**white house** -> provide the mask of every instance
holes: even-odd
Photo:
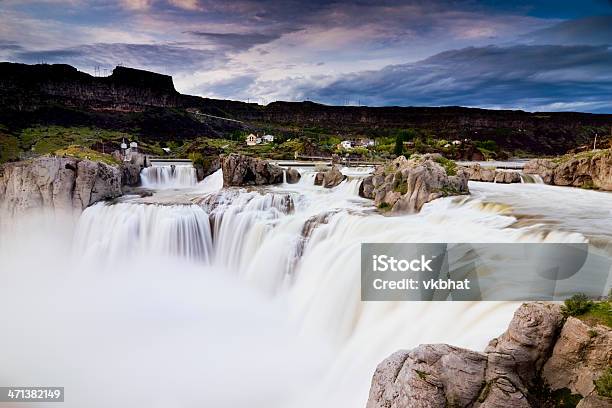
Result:
[[[256,144],[261,144],[262,142],[262,138],[258,137],[256,139]]]
[[[463,143],[459,140],[455,140],[451,142],[453,143],[451,144],[456,145],[460,145]]]
[[[246,144],[249,146],[253,146],[257,144],[257,137],[253,134],[252,133],[248,135],[246,139]]]
[[[352,141],[348,140],[345,140],[340,143],[340,144],[343,149],[347,149],[348,150],[352,149]]]
[[[272,143],[274,140],[274,136],[269,134],[267,134],[262,137],[262,138],[265,143]]]

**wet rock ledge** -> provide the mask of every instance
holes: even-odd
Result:
[[[589,326],[577,318],[570,317],[566,321],[558,305],[541,303],[528,303],[522,305],[516,312],[506,332],[491,341],[484,352],[476,352],[444,344],[421,345],[411,350],[401,350],[391,355],[378,366],[373,376],[367,408],[441,408],[450,407],[483,408],[487,407],[522,408],[557,407],[600,408],[612,406],[612,399],[601,395],[596,386],[596,380],[612,370],[612,329],[602,325]]]
[[[0,208],[10,215],[38,208],[44,208],[80,211],[89,206],[99,201],[117,197],[122,195],[123,169],[100,162],[69,157],[42,157],[31,160],[3,164],[0,168]]]
[[[424,204],[438,198],[448,196],[469,194],[468,185],[468,174],[463,168],[457,168],[454,162],[444,158],[438,154],[428,154],[407,160],[402,155],[386,165],[378,166],[373,174],[364,179],[360,187],[359,193],[361,197],[374,199],[375,205],[384,212],[397,213],[412,213],[420,211]]]

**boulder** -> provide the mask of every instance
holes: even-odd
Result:
[[[80,211],[98,201],[121,196],[122,173],[119,168],[99,162],[68,157],[41,157],[33,160],[3,164],[0,171],[0,207],[10,214],[15,214],[38,208],[44,208]]]
[[[464,168],[468,175],[470,181],[504,183],[520,183],[521,181],[520,173],[515,171],[509,171],[497,170],[494,168],[488,168],[480,166],[480,164],[474,164]]]
[[[315,175],[314,184],[315,185],[321,185],[323,184],[324,176],[324,172],[319,172]]]
[[[612,363],[612,332],[609,328],[600,325],[591,327],[574,317],[569,317],[563,328],[554,348],[553,353],[544,366],[542,376],[549,388],[554,391],[567,388],[574,394],[585,396],[592,394],[595,389],[594,382]]]
[[[506,184],[515,183],[521,183],[521,177],[519,172],[515,171],[496,171],[495,173],[495,177],[494,182],[497,183],[502,183]]]
[[[194,162],[194,166],[196,170],[196,176],[198,181],[200,181],[212,174],[221,168],[221,161],[218,155],[205,156],[204,159]]]
[[[493,168],[488,168],[480,166],[480,164],[475,164],[464,168],[468,174],[469,180],[475,181],[490,182],[494,182],[496,175],[496,170]]]
[[[403,408],[486,407],[525,408],[540,406],[535,395],[530,394],[538,380],[538,373],[550,354],[563,321],[563,316],[558,305],[539,303],[528,303],[521,306],[515,314],[507,331],[489,344],[484,352],[476,352],[443,344],[422,345],[412,350],[396,352],[379,364],[374,374],[366,408]]]
[[[137,186],[141,183],[140,177],[140,173],[142,169],[140,165],[128,162],[129,163],[122,163],[120,167],[121,173],[121,181],[122,185],[129,186]]]
[[[338,185],[346,178],[340,171],[337,166],[333,166],[331,169],[323,173],[323,178],[322,183],[323,187],[328,188],[336,187]]]
[[[301,176],[301,175],[298,170],[297,170],[293,168],[289,168],[285,170],[286,178],[286,182],[290,184],[294,184],[298,182],[300,180]]]
[[[612,191],[612,150],[608,149],[594,152],[585,152],[574,155],[568,155],[560,157],[556,159],[535,159],[526,163],[523,171],[527,174],[536,174],[540,176],[546,184],[562,186],[567,186],[591,188],[595,188],[603,190]]]
[[[283,169],[276,165],[272,164],[265,160],[257,158],[235,154],[221,157],[221,166],[223,173],[224,186],[252,186],[261,185],[278,184],[283,182]]]
[[[360,187],[360,195],[365,198],[373,199],[376,206],[382,209],[389,210],[393,213],[411,213],[420,211],[424,204],[440,197],[463,194],[468,194],[468,174],[463,169],[459,169],[456,174],[448,175],[442,164],[446,164],[451,172],[455,168],[450,166],[451,162],[439,155],[432,154],[422,156],[409,160],[401,156],[386,165],[378,167],[373,174],[364,179]]]

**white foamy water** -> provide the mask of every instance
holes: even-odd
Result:
[[[348,178],[336,188],[328,189],[313,185],[314,172],[303,169],[300,183],[249,191],[242,189],[221,190],[222,174],[217,172],[197,185],[175,192],[165,191],[148,198],[127,197],[116,203],[99,203],[83,212],[71,240],[59,239],[52,245],[54,230],[40,230],[32,239],[27,227],[12,250],[3,252],[0,315],[6,329],[0,341],[0,381],[7,384],[50,384],[66,386],[66,406],[289,407],[364,407],[374,367],[392,352],[425,343],[441,342],[482,350],[489,340],[504,331],[517,305],[507,302],[360,302],[360,243],[365,242],[582,242],[595,236],[612,238],[612,229],[598,222],[612,202],[609,194],[529,184],[506,185],[470,183],[473,196],[441,199],[425,205],[420,214],[387,218],[375,213],[371,201],[357,197],[362,172],[345,169]],[[103,385],[114,389],[90,401],[88,392]],[[531,215],[528,223],[521,224],[522,215]]]
[[[153,166],[142,169],[140,176],[141,176],[141,182],[143,187],[152,188],[178,188],[195,186],[197,183],[196,170],[192,165],[178,164],[173,165]]]

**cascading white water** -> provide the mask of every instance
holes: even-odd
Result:
[[[540,184],[544,184],[544,182],[541,176],[536,174],[526,174],[522,172],[520,174],[521,179],[521,183]]]
[[[501,185],[470,182],[472,196],[440,199],[425,205],[421,213],[402,217],[385,217],[374,213],[371,201],[357,196],[361,174],[352,171],[341,185],[328,190],[313,184],[314,173],[303,170],[300,182],[254,191],[235,189],[219,191],[222,174],[216,172],[178,200],[192,204],[151,204],[151,199],[128,198],[115,204],[99,204],[85,210],[76,229],[73,252],[80,270],[94,269],[101,263],[119,272],[109,284],[105,274],[93,280],[104,289],[99,293],[90,289],[82,299],[68,289],[58,291],[59,299],[67,297],[88,306],[90,297],[104,305],[107,296],[112,313],[96,309],[83,320],[120,322],[109,330],[121,330],[119,338],[92,340],[111,362],[113,348],[106,350],[107,340],[125,356],[126,384],[143,374],[142,361],[181,350],[179,363],[161,364],[166,371],[151,369],[156,377],[167,379],[163,373],[188,373],[186,390],[192,393],[191,405],[226,407],[363,407],[375,365],[392,352],[426,342],[443,342],[481,350],[489,340],[504,330],[517,304],[493,302],[364,302],[360,301],[359,248],[362,242],[499,242],[585,241],[585,234],[604,235],[600,212],[611,199],[609,195],[531,184]],[[245,357],[256,367],[253,378],[274,378],[273,388],[261,381],[253,388],[236,376]],[[142,351],[143,341],[158,339],[162,330],[172,330],[168,343]],[[582,200],[593,204],[593,213],[579,214],[566,202]],[[31,378],[26,368],[19,370],[20,361],[10,358],[9,365],[17,379]],[[543,220],[529,218],[530,223],[521,224],[517,214],[537,209]],[[59,337],[57,354],[72,356],[69,340]],[[212,386],[204,393],[195,395],[191,377]],[[94,370],[112,384],[114,371]],[[559,219],[560,225],[554,231],[544,217]],[[149,388],[141,383],[135,392],[140,394]],[[124,320],[117,317],[123,313],[135,314]],[[9,327],[18,327],[20,323],[11,321]],[[282,327],[281,332],[271,331],[273,327]],[[107,368],[102,361],[94,366]],[[290,352],[282,348],[291,345]]]
[[[207,213],[195,205],[167,205],[120,203],[109,205],[105,203],[98,203],[85,211],[81,217],[75,237],[75,251],[82,256],[108,260],[151,255],[173,256],[189,260],[210,260],[212,252],[212,237]]]
[[[145,168],[141,171],[141,182],[143,187],[152,188],[173,188],[190,187],[197,184],[196,170],[192,165],[176,164],[174,165],[153,166]]]

